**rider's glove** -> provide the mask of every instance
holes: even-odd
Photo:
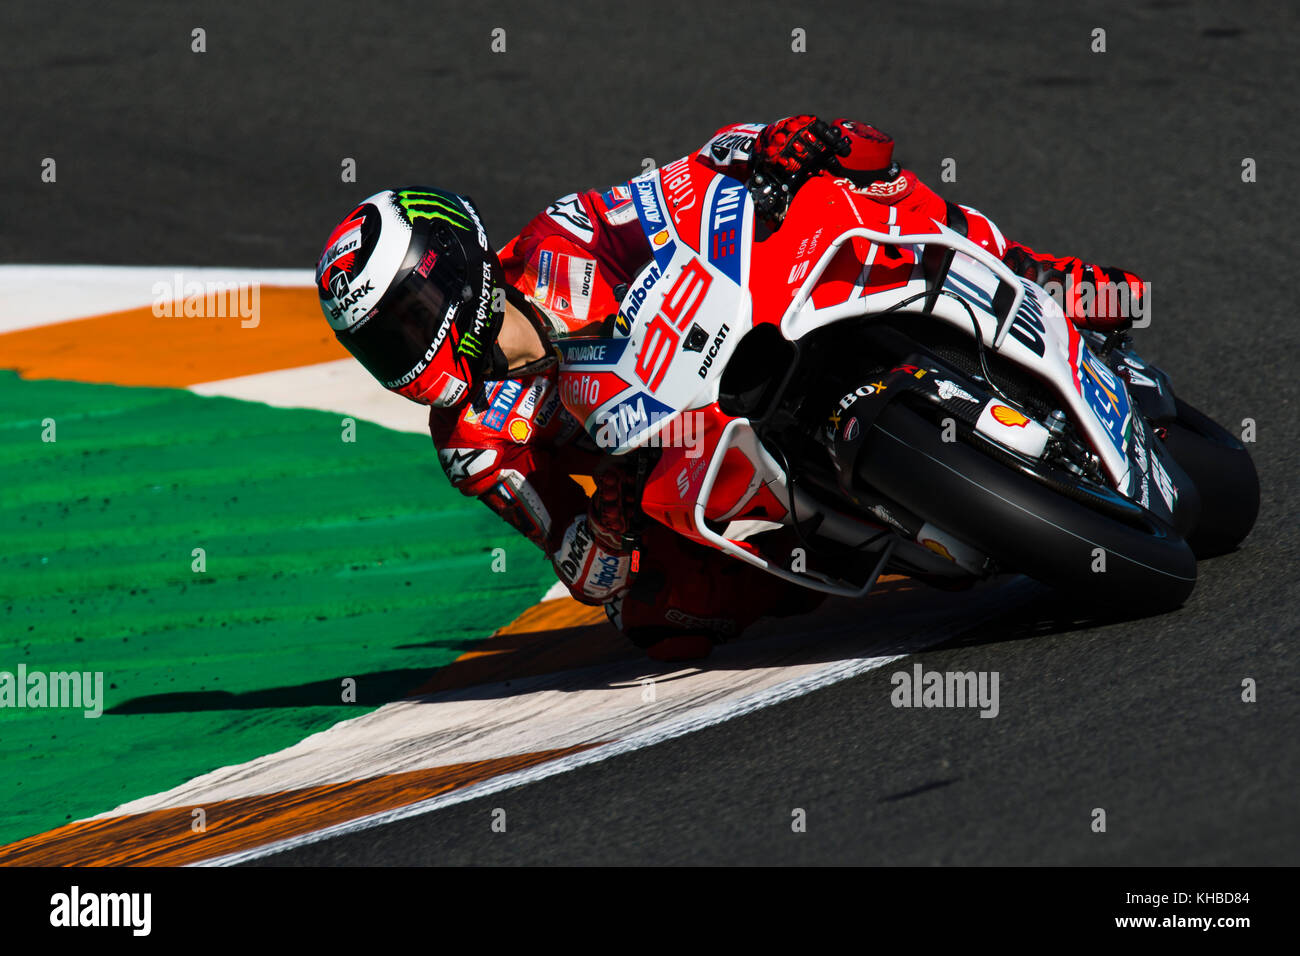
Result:
[[[764,128],[757,138],[751,176],[747,185],[754,200],[757,216],[774,226],[779,224],[795,192],[812,175],[826,169],[838,169],[839,157],[848,156],[851,148],[850,140],[839,128],[810,114],[786,118]]]
[[[603,604],[627,591],[634,576],[638,542],[629,516],[636,506],[634,484],[618,467],[611,467],[593,477],[597,486],[590,500],[587,515],[576,517],[564,532],[551,559],[557,573],[577,600],[591,604]]]
[[[1145,317],[1148,305],[1145,284],[1136,274],[1117,268],[1093,265],[1075,257],[1056,257],[1038,253],[1018,243],[1011,243],[1003,258],[1004,263],[1019,275],[1047,289],[1071,321],[1080,328],[1102,332],[1126,329],[1132,326],[1134,318]]]

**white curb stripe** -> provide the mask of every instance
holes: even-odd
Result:
[[[179,274],[183,282],[215,282],[284,287],[311,287],[315,280],[311,270],[161,266],[129,267],[61,265],[2,265],[0,269],[0,288],[5,289],[0,301],[0,333],[7,332],[152,305],[157,298],[154,289],[155,283],[165,283],[171,288]]]
[[[429,435],[429,408],[387,390],[377,383],[358,361],[350,358],[335,361],[254,374],[193,385],[188,390],[203,396],[217,396],[257,402],[280,408],[302,408],[328,411],[376,423],[395,431]],[[433,460],[433,450],[430,444],[429,455]]]
[[[848,661],[727,704],[715,706],[689,717],[670,722],[611,743],[523,770],[507,774],[446,794],[393,810],[385,811],[251,849],[190,864],[194,866],[232,866],[321,841],[428,813],[453,805],[524,785],[626,753],[641,749],[701,730],[857,676],[908,656],[904,654]]]
[[[1016,578],[984,596],[977,610],[968,608],[959,618],[941,623],[907,639],[906,648],[895,654],[843,660],[753,693],[695,709],[689,714],[636,731],[602,746],[488,780],[400,808],[375,813],[308,833],[191,864],[195,866],[228,866],[256,860],[305,845],[407,819],[526,784],[692,733],[819,690],[890,664],[953,637],[1026,600],[1039,588],[1025,578]],[[816,632],[803,635],[806,640],[817,640]]]

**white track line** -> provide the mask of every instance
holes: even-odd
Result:
[[[132,267],[59,265],[2,265],[0,269],[0,286],[5,292],[0,298],[0,333],[148,306],[156,302],[155,283],[165,283],[170,289],[179,274],[182,282],[214,282],[283,287],[312,287],[314,274],[309,270],[159,266]]]

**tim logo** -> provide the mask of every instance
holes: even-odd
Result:
[[[740,282],[739,236],[743,222],[745,186],[733,180],[723,180],[725,184],[718,187],[714,194],[709,213],[709,225],[710,231],[708,256],[710,264],[736,283]]]

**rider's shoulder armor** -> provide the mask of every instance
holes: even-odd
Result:
[[[527,224],[522,232],[500,251],[506,278],[540,308],[549,324],[552,337],[602,334],[607,318],[617,312],[619,286],[625,287],[638,267],[649,257],[648,245],[638,222],[627,184],[605,190],[571,194],[554,202]]]

